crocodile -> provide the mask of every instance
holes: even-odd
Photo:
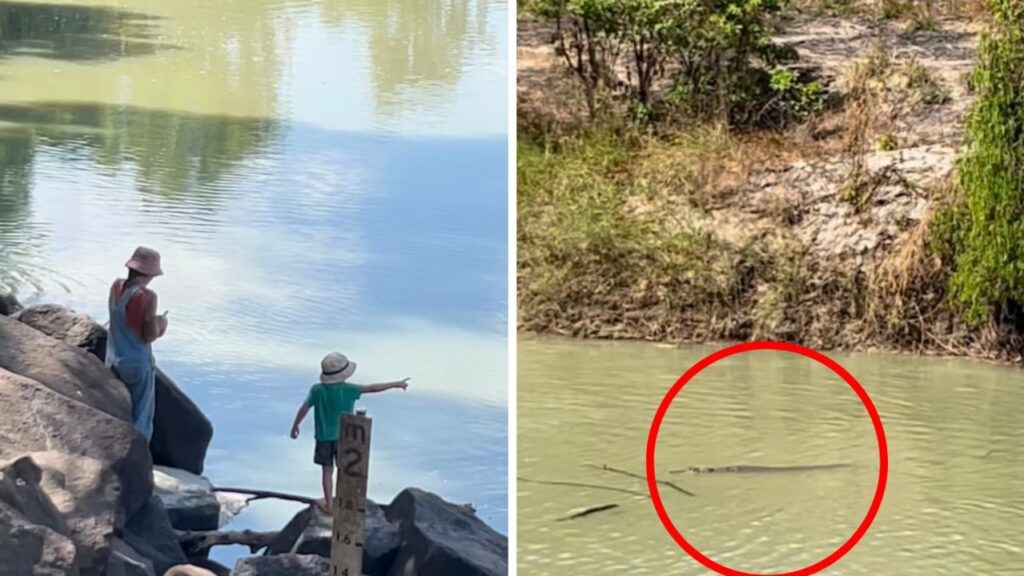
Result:
[[[680,473],[695,474],[728,473],[736,473],[740,474],[751,473],[796,472],[818,471],[845,468],[852,466],[851,464],[843,463],[835,464],[811,465],[777,466],[742,465],[691,467],[673,470],[668,471],[674,474]]]

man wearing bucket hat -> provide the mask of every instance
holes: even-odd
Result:
[[[108,302],[110,318],[107,346],[106,363],[126,386],[130,394],[132,402],[132,417],[135,426],[149,442],[152,436],[155,407],[155,363],[152,352],[152,342],[164,335],[168,324],[166,312],[162,315],[157,314],[157,295],[147,288],[152,279],[163,274],[160,264],[160,254],[155,250],[140,245],[126,264],[128,275],[126,279],[118,279],[112,285]]]
[[[355,373],[357,365],[341,353],[333,352],[324,357],[321,362],[320,383],[313,385],[295,417],[291,432],[291,438],[298,438],[300,431],[299,427],[310,409],[314,409],[315,429],[315,441],[314,462],[322,468],[322,484],[325,499],[320,505],[326,512],[331,510],[334,465],[338,455],[340,419],[342,415],[354,413],[355,402],[364,394],[381,392],[393,389],[407,389],[409,377],[399,381],[378,384],[362,385],[353,384],[346,381]]]

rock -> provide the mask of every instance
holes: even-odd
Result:
[[[15,374],[0,368],[0,406],[17,407],[6,411],[0,421],[0,460],[14,457],[21,453],[50,451],[70,455],[66,466],[78,466],[90,459],[98,461],[103,471],[110,473],[119,492],[117,498],[120,509],[115,511],[119,518],[130,517],[148,501],[152,493],[152,479],[150,455],[144,439],[129,422],[110,415],[58,392],[35,380]],[[81,382],[72,381],[71,386],[84,386]],[[71,481],[68,485],[73,490],[79,490]]]
[[[83,576],[102,576],[111,557],[115,534],[120,531],[123,520],[119,515],[121,494],[120,485],[114,473],[99,460],[85,456],[50,451],[32,453],[31,457],[43,472],[40,485],[67,522],[70,536],[78,551],[78,562]],[[136,571],[126,568],[125,576],[135,575]],[[127,557],[123,561],[132,564]]]
[[[80,576],[75,561],[76,550],[70,539],[49,528],[35,523],[20,515],[4,504],[0,502],[0,533],[4,533],[4,539],[0,543],[0,555],[3,559],[3,563],[0,567],[0,574],[15,576]]]
[[[158,368],[156,382],[156,407],[154,421],[154,430],[150,446],[154,463],[184,470],[197,474],[203,473],[206,454],[213,435],[213,428],[210,422],[198,407],[163,371]]]
[[[399,527],[388,520],[384,508],[368,500],[364,527],[363,572],[371,576],[385,576],[391,568],[397,556],[401,542]]]
[[[318,555],[330,558],[331,541],[333,521],[330,516],[313,507],[307,507],[294,516],[267,549],[264,555],[289,554]]]
[[[414,576],[418,574],[443,574],[447,576],[501,576],[507,575],[508,539],[493,530],[466,507],[448,503],[438,496],[415,488],[409,488],[400,493],[386,509],[387,519],[399,525],[403,543],[388,576]]]
[[[331,517],[314,507],[308,507],[301,511],[290,521],[266,550],[264,555],[292,554],[330,556],[333,521]],[[366,517],[364,530],[363,567],[364,574],[371,576],[385,575],[397,554],[400,541],[398,529],[388,521],[381,506],[368,500],[366,508]]]
[[[124,530],[123,539],[143,557],[152,562],[154,574],[165,574],[172,566],[186,564],[186,559],[162,501],[158,495],[153,495],[149,502],[133,515],[127,522]]]
[[[215,530],[219,529],[220,505],[212,490],[213,486],[206,478],[191,473],[187,471],[160,466],[155,466],[153,472],[153,479],[156,493],[162,501],[172,526],[178,530]]]
[[[194,565],[179,565],[169,569],[163,576],[219,576],[211,571],[200,566]],[[227,573],[230,574],[230,569]]]
[[[191,564],[183,567],[179,567],[179,576],[230,576],[231,569],[215,561],[205,558],[194,558],[190,560]],[[167,573],[173,576],[172,572]],[[190,571],[183,571],[186,569]]]
[[[223,492],[213,492],[220,506],[219,523],[220,528],[226,526],[232,522],[249,504],[249,496],[242,494]]]
[[[154,430],[150,445],[153,460],[155,464],[183,469],[196,474],[202,474],[207,450],[213,434],[212,425],[203,413],[162,370],[158,368],[156,382],[156,409],[154,419]],[[58,305],[39,305],[30,307],[15,315],[16,319],[46,335],[89,352],[101,361],[105,360],[107,336],[107,330],[92,318]]]
[[[102,361],[105,359],[107,340],[107,330],[87,315],[79,313],[62,306],[51,304],[44,304],[31,306],[11,316],[13,318],[47,335],[84,350],[92,354]]]
[[[68,534],[68,528],[60,512],[41,486],[43,472],[37,463],[28,455],[24,455],[3,464],[0,468],[0,502],[12,508],[22,515],[61,534]]]
[[[325,530],[328,542],[327,547],[328,551],[331,527],[329,517],[310,506],[297,513],[286,525],[266,549],[264,555],[288,554],[293,553],[300,539],[310,543],[319,537],[323,539]]]
[[[0,540],[0,573],[21,576],[79,576],[75,545],[68,536],[69,531],[60,514],[40,486],[42,471],[29,457],[21,457],[0,468],[0,532],[3,536]]]
[[[103,363],[90,354],[48,336],[14,319],[0,316],[0,368],[40,383],[56,393],[126,422],[131,420],[131,401],[126,388]]]
[[[0,316],[9,316],[23,309],[21,305],[13,294],[4,292],[0,292]]]
[[[327,576],[330,569],[330,561],[326,558],[316,555],[306,555],[285,554],[281,555],[248,557],[238,560],[230,576]]]
[[[104,576],[155,576],[154,569],[150,561],[143,557],[129,545],[120,539],[116,539],[113,543],[112,551],[109,562]]]

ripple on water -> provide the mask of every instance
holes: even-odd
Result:
[[[735,361],[684,388],[685,402],[671,408],[658,444],[658,469],[692,465],[750,463],[770,465],[852,462],[852,468],[799,474],[667,476],[698,495],[692,499],[662,492],[667,510],[689,540],[717,560],[742,570],[785,571],[819,560],[848,538],[863,518],[875,488],[878,455],[872,430],[862,407],[849,389],[794,358],[762,359],[761,365]],[[979,363],[881,355],[834,355],[870,392],[885,424],[890,452],[890,475],[886,499],[867,537],[829,573],[844,574],[908,574],[1014,573],[1020,566],[1018,527],[1024,512],[1024,493],[1015,489],[1024,470],[1017,411],[1024,400],[1019,371]],[[643,490],[643,483],[582,469],[583,462],[603,462],[642,473],[647,427],[662,396],[681,371],[712,350],[706,347],[663,348],[643,345],[524,339],[519,346],[519,475],[527,477],[597,482]],[[648,502],[596,491],[521,484],[519,502],[520,547],[531,552],[519,564],[528,573],[619,573],[623,570],[696,574],[706,573],[671,542]],[[567,511],[610,502],[620,503],[620,509],[569,523],[552,522]]]

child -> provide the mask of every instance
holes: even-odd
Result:
[[[299,427],[311,407],[315,409],[315,445],[314,462],[322,467],[322,481],[324,500],[319,507],[330,513],[332,504],[333,468],[339,453],[338,447],[340,420],[342,414],[353,414],[355,401],[363,394],[380,392],[392,389],[407,389],[408,378],[401,381],[362,386],[345,382],[356,371],[356,363],[349,360],[342,354],[335,352],[324,357],[321,363],[322,371],[319,384],[312,386],[303,405],[299,408],[291,432],[291,439],[297,439],[299,435]]]

